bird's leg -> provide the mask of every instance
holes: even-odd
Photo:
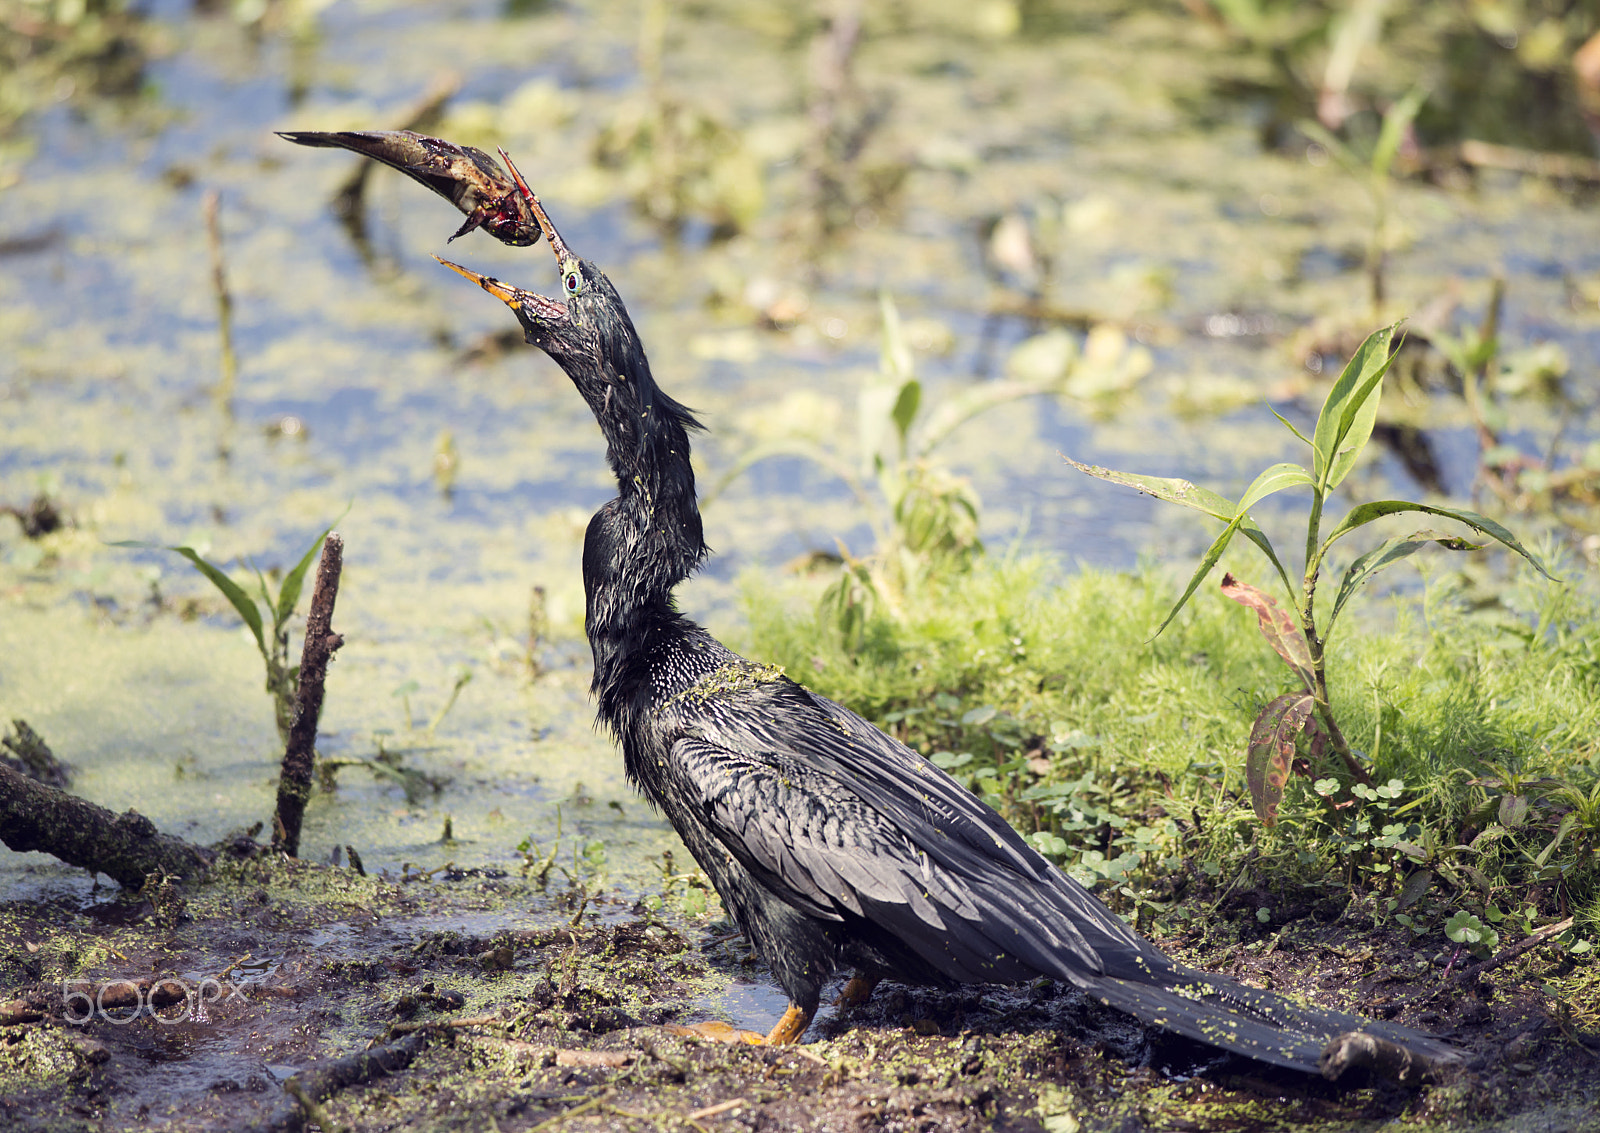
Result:
[[[809,1025],[814,1014],[814,1009],[807,1010],[791,1003],[783,1016],[764,1040],[765,1045],[786,1045],[796,1043]]]
[[[809,1011],[791,1003],[783,1016],[768,1035],[764,1036],[757,1032],[740,1029],[719,1021],[711,1021],[690,1025],[668,1025],[665,1029],[675,1035],[704,1038],[724,1042],[741,1042],[753,1045],[788,1045],[798,1042],[814,1016],[814,1010]]]
[[[839,996],[834,1002],[834,1005],[845,1011],[852,1010],[865,1004],[880,981],[877,977],[871,977],[858,971],[846,985]]]

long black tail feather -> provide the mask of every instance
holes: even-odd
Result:
[[[1085,990],[1104,1003],[1151,1025],[1271,1064],[1335,1079],[1350,1067],[1371,1066],[1401,1080],[1437,1076],[1462,1062],[1461,1052],[1441,1040],[1406,1027],[1291,1002],[1281,996],[1192,969],[1175,967],[1170,982],[1155,984],[1104,976],[1085,983]]]

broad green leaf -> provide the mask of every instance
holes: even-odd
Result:
[[[1370,334],[1352,357],[1335,383],[1318,417],[1313,436],[1315,481],[1318,491],[1325,494],[1337,486],[1353,467],[1357,458],[1369,439],[1375,422],[1382,379],[1391,362],[1390,345],[1397,323]]]
[[[1315,482],[1310,474],[1301,465],[1290,463],[1278,463],[1259,474],[1246,491],[1238,506],[1238,512],[1244,512],[1262,499],[1279,491],[1301,485],[1314,486]]]
[[[1255,812],[1265,826],[1271,827],[1278,822],[1277,811],[1290,773],[1295,753],[1295,737],[1306,725],[1313,707],[1313,699],[1308,692],[1284,694],[1270,702],[1255,720],[1247,746],[1246,779]]]
[[[1324,542],[1321,549],[1324,553],[1335,541],[1351,531],[1384,516],[1404,512],[1419,512],[1453,519],[1499,542],[1523,557],[1547,578],[1556,581],[1539,559],[1530,552],[1502,525],[1484,516],[1465,510],[1398,500],[1388,500],[1359,505],[1350,511]]]
[[[187,558],[228,600],[251,630],[263,655],[267,655],[261,614],[254,599],[220,569],[200,556],[189,547],[175,546],[167,548]]]
[[[1328,636],[1344,605],[1357,589],[1371,579],[1375,574],[1413,554],[1432,542],[1451,550],[1479,550],[1480,546],[1459,538],[1450,537],[1426,529],[1403,538],[1391,539],[1352,563],[1344,577],[1324,630],[1324,637]]]
[[[1310,647],[1305,636],[1288,611],[1278,607],[1275,599],[1255,587],[1239,582],[1230,573],[1225,575],[1221,585],[1222,593],[1227,597],[1256,612],[1261,633],[1284,661],[1299,676],[1307,692],[1314,688],[1313,666]]]
[[[316,539],[297,565],[286,574],[280,587],[276,611],[275,625],[281,627],[293,612],[303,588],[304,578],[311,564],[327,537],[333,530],[333,525],[329,525]]]

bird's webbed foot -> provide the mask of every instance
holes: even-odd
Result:
[[[740,1029],[719,1021],[709,1021],[691,1025],[668,1025],[665,1029],[675,1035],[704,1038],[724,1042],[741,1042],[753,1045],[785,1045],[797,1043],[815,1014],[792,1004],[768,1035]]]
[[[879,981],[878,977],[869,976],[858,971],[845,986],[838,998],[834,1001],[834,1005],[844,1011],[852,1010],[863,1005],[868,1001]]]

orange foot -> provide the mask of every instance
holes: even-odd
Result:
[[[811,1021],[813,1014],[791,1004],[785,1014],[769,1034],[764,1036],[756,1032],[736,1028],[719,1021],[711,1021],[690,1025],[668,1025],[665,1029],[673,1034],[688,1037],[698,1037],[724,1042],[740,1042],[756,1045],[785,1045],[797,1042]]]
[[[851,1010],[866,1003],[880,980],[857,974],[849,981],[838,998],[834,1001],[834,1005],[845,1011]]]

